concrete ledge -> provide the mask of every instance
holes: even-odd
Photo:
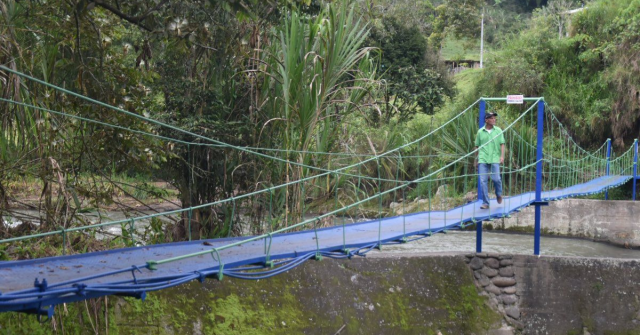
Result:
[[[431,254],[401,256],[381,253],[373,257],[336,260],[310,261],[286,273],[264,280],[208,279],[202,284],[195,282],[149,294],[146,302],[119,298],[113,322],[123,335],[130,329],[142,333],[157,333],[224,334],[452,334],[640,334],[640,260],[633,260],[513,255],[487,253],[459,255]],[[497,292],[493,295],[487,293],[486,286]],[[490,283],[479,284],[490,276]]]
[[[594,200],[566,199],[561,201],[553,202],[549,206],[542,209],[541,226],[544,234],[548,234],[586,238],[598,241],[602,241],[629,248],[640,248],[640,201],[610,201]],[[498,229],[526,231],[532,231],[534,226],[534,207],[528,207],[510,217],[494,221],[494,227]]]
[[[122,299],[118,305],[115,320],[120,334],[128,333],[123,329],[133,329],[138,333],[195,334],[432,334],[494,334],[502,328],[501,316],[488,306],[486,297],[478,295],[471,273],[467,269],[464,255],[428,257],[424,256],[398,257],[372,257],[338,260],[308,261],[295,269],[264,280],[241,280],[227,277],[223,280],[207,279],[202,284],[193,281],[177,287],[148,294],[146,303],[131,299]]]
[[[515,275],[518,281],[517,293],[520,299],[520,307],[525,334],[609,334],[640,334],[640,286],[637,281],[640,276],[640,260],[604,259],[568,257],[556,257],[514,256]]]

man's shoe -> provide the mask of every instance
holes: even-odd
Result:
[[[489,207],[489,205],[488,204],[484,204],[480,206],[480,209],[488,209]]]
[[[502,204],[502,200],[503,200],[502,196],[497,196],[497,202],[498,204]]]

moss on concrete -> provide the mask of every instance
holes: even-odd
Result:
[[[110,298],[109,319],[110,334],[284,334],[333,334],[342,328],[341,334],[448,334],[483,333],[489,329],[499,327],[500,316],[488,308],[484,298],[477,294],[470,272],[461,257],[425,257],[425,258],[329,260],[307,263],[289,272],[266,280],[250,281],[225,278],[222,282],[212,279],[206,280],[204,284],[193,282],[171,289],[148,293],[146,301],[129,298]],[[24,329],[35,330],[28,333],[43,334],[51,332],[51,327],[38,325],[33,316],[17,316],[28,322],[17,322],[13,330]],[[92,333],[91,329],[78,322],[72,333]],[[84,304],[70,304],[79,312]],[[74,324],[72,317],[66,320],[64,324]]]
[[[49,319],[45,317],[39,319],[34,315],[12,312],[0,313],[0,334],[31,334],[35,335],[59,333],[64,334],[78,334],[103,333],[110,328],[109,334],[118,334],[117,325],[111,317],[113,314],[111,310],[107,313],[109,320],[105,320],[104,316],[105,298],[94,299],[86,303],[82,302],[56,306],[53,319]]]

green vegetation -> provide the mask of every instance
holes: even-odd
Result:
[[[612,138],[617,148],[624,149],[637,138],[639,130],[637,120],[638,101],[635,95],[640,85],[635,74],[637,69],[631,60],[637,52],[635,26],[640,16],[637,1],[603,1],[591,1],[586,9],[572,14],[569,22],[558,22],[557,17],[572,4],[566,0],[563,8],[551,7],[535,12],[527,28],[520,33],[511,36],[502,43],[502,48],[494,52],[488,59],[484,77],[479,83],[475,95],[496,96],[521,93],[530,96],[543,96],[564,123],[584,146],[599,146],[607,138]],[[569,27],[558,37],[558,27]]]
[[[154,8],[134,1],[118,9],[105,3],[54,6],[56,10],[46,11],[35,3],[4,2],[2,37],[9,42],[0,51],[4,65],[143,116],[148,116],[189,132],[149,123],[42,86],[8,72],[2,73],[2,123],[0,174],[0,213],[15,216],[15,208],[40,207],[39,216],[22,221],[41,221],[40,232],[85,224],[82,213],[109,209],[134,213],[151,205],[174,201],[184,208],[240,196],[307,177],[312,179],[245,199],[184,212],[179,221],[163,229],[158,221],[149,233],[158,241],[237,235],[246,232],[238,222],[250,216],[249,232],[260,233],[296,223],[307,210],[339,208],[395,185],[389,180],[415,180],[471,151],[475,121],[471,116],[452,123],[438,139],[429,139],[403,150],[402,156],[422,156],[414,160],[389,156],[343,172],[347,174],[314,177],[322,172],[308,167],[332,170],[354,164],[376,154],[401,146],[431,131],[481,96],[502,96],[508,93],[543,96],[582,146],[595,146],[610,136],[618,146],[630,142],[637,130],[633,63],[636,13],[633,1],[591,1],[587,9],[563,19],[563,12],[578,5],[569,1],[396,1],[386,0],[376,7],[356,2],[339,5],[313,1],[256,2],[252,8],[239,6],[232,1],[210,2],[203,7],[192,2],[162,3]],[[445,177],[436,182],[417,184],[346,210],[344,214],[369,216],[372,208],[405,198],[416,199],[444,187],[448,195],[460,200],[471,181],[446,186]],[[476,59],[480,19],[484,7],[487,69],[467,70],[451,78],[442,62],[446,59]],[[514,138],[513,156],[526,158],[524,141],[533,139],[532,130],[521,128],[524,139]],[[125,127],[119,129],[54,114],[51,110]],[[521,110],[492,106],[507,122],[516,118]],[[468,161],[442,173],[464,175],[474,170]],[[236,146],[249,146],[264,156],[214,144],[219,141]],[[32,31],[47,32],[36,44]],[[29,22],[32,15],[43,16],[34,26]],[[178,140],[170,143],[158,135]],[[526,166],[525,159],[512,164]]]
[[[443,43],[441,53],[441,57],[445,60],[460,62],[465,60],[480,61],[480,45],[479,41],[468,41],[464,39],[458,40],[451,38],[447,38]],[[456,83],[458,80],[456,77]]]
[[[472,150],[477,119],[470,114],[454,120],[455,115],[481,97],[514,94],[542,97],[580,145],[594,150],[610,137],[619,153],[640,134],[640,77],[639,56],[640,0],[586,0],[586,9],[568,15],[567,10],[580,7],[583,2],[566,0],[476,0],[428,1],[396,0],[331,2],[318,0],[177,1],[26,1],[0,0],[0,65],[120,108],[119,113],[0,69],[0,216],[20,219],[24,224],[13,228],[0,221],[0,237],[7,238],[88,225],[87,212],[119,211],[130,217],[145,211],[159,211],[171,201],[184,208],[232,199],[185,212],[170,220],[151,219],[145,233],[129,234],[124,223],[123,235],[98,240],[95,232],[55,235],[41,240],[0,244],[0,260],[17,259],[85,252],[148,243],[265,233],[297,223],[307,214],[345,208],[334,216],[381,217],[395,214],[388,204],[396,202],[415,210],[452,208],[464,203],[475,182],[472,160],[457,160]],[[531,189],[531,173],[517,170],[532,162],[535,132],[531,124],[516,127],[518,137],[509,138],[510,170],[505,179],[511,190]],[[214,301],[224,313],[207,313],[208,329],[213,332],[250,317],[277,327],[273,314],[239,305],[241,300],[232,296]],[[443,61],[479,60],[480,19],[485,12],[485,68],[450,74]],[[471,309],[478,301],[461,300],[447,307],[450,316],[482,317],[483,311]],[[395,154],[358,164],[376,155],[412,142],[453,119],[438,135],[413,144]],[[411,311],[401,299],[391,306],[394,325],[404,327]],[[525,111],[521,107],[489,105],[500,114],[501,122],[512,122]],[[550,155],[562,154],[568,139],[553,140]],[[354,206],[349,205],[405,183],[405,187]],[[173,327],[179,328],[187,316],[176,309]],[[629,198],[629,188],[610,192],[611,198]],[[583,178],[590,172],[577,163],[568,166]],[[412,182],[454,162],[458,162],[422,182]],[[562,186],[551,174],[545,176],[549,188]],[[134,116],[148,117],[173,127],[145,121]],[[77,304],[71,314],[82,315],[82,305]],[[328,219],[314,224],[330,225],[339,220]],[[85,333],[87,318],[76,325]],[[357,164],[338,173],[334,170]]]

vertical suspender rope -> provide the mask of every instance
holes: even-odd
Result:
[[[267,224],[268,224],[268,232],[270,233],[273,229],[274,220],[273,211],[273,195],[274,191],[275,190],[271,189],[269,191],[269,212]]]
[[[467,159],[463,161],[462,160],[463,165],[463,169],[464,179],[462,183],[462,194],[465,194],[468,178],[468,168],[469,160]],[[463,223],[464,213],[464,208],[466,204],[466,198],[467,197],[463,196],[463,203],[461,209],[461,214],[460,219],[461,223]],[[469,134],[466,135],[469,136]],[[464,229],[464,224],[463,227]]]
[[[443,225],[446,229],[447,223],[447,198],[449,186],[445,183],[447,182],[446,175],[446,168],[441,173],[442,178],[440,178],[443,190],[443,194],[441,196],[444,198],[440,200],[440,204],[444,206],[443,208],[441,205],[441,209],[444,213],[443,214],[444,218]],[[444,150],[443,137],[444,136],[440,136],[440,150]],[[442,166],[447,166],[441,154],[439,160]],[[455,122],[459,122],[458,118]],[[456,126],[456,129],[460,127]],[[455,183],[455,178],[454,181]]]
[[[270,195],[269,204],[268,226],[268,230],[267,234],[269,238],[269,242],[267,246],[267,240],[265,237],[265,244],[264,248],[265,254],[265,266],[271,267],[273,263],[270,260],[270,251],[272,239],[272,234],[274,222],[275,222],[273,214],[273,194],[274,190],[271,188],[269,191],[269,197]]]
[[[564,142],[564,134],[562,130],[562,128],[559,123],[558,126],[558,135],[560,138],[560,153],[561,155],[559,159],[559,164],[557,172],[556,181],[556,188],[561,187],[563,187],[562,180],[562,172],[565,168],[564,166],[566,163],[564,157],[565,159]],[[549,107],[549,111],[551,112],[551,110]],[[555,118],[553,119],[557,121]]]
[[[564,188],[565,184],[564,183],[564,172],[562,171],[566,170],[565,164],[566,166],[567,162],[567,161],[565,157],[566,149],[564,142],[565,144],[564,132],[560,131],[559,137],[560,136],[561,137],[560,146],[560,152],[562,155],[560,163],[561,164],[561,168],[558,172],[558,185],[563,188]],[[557,127],[561,129],[562,131],[562,127]]]
[[[535,175],[530,172],[528,175],[529,175],[528,185],[531,187],[531,185],[536,185],[531,181],[533,180]],[[529,161],[529,158],[534,158],[530,156],[536,155],[534,154],[536,153],[531,153],[530,150],[527,150],[528,160],[526,161]],[[533,126],[533,118],[534,114],[532,112],[530,115],[530,122]],[[532,201],[531,196],[531,192],[527,192],[529,193],[529,201]],[[534,201],[535,199],[535,192],[534,194]],[[534,162],[536,161],[534,160],[533,160]]]
[[[342,227],[343,247],[342,249],[345,254],[349,254],[349,250],[346,247],[346,231],[345,214],[347,214],[343,211],[341,215],[342,215]],[[339,197],[338,189],[339,181],[339,177],[335,172],[334,175],[335,183],[334,190],[335,188],[334,197],[335,197],[334,210],[338,209],[339,202],[338,195]]]
[[[306,198],[305,183],[303,180],[301,183],[300,181],[301,188],[300,199],[299,199],[301,207],[300,212],[300,220],[304,221],[305,220],[304,215],[305,217],[305,207],[306,209],[305,202]],[[300,178],[304,180],[304,173],[302,168],[301,170],[301,174]]]
[[[547,165],[549,173],[548,176],[550,177],[545,180],[543,180],[543,193],[542,198],[546,198],[544,195],[545,189],[547,189],[546,193],[549,193],[550,186],[548,181],[547,180],[550,180],[552,185],[553,179],[552,180],[553,166],[553,156],[551,155],[552,151],[550,149],[549,152],[549,159]],[[553,143],[553,133],[552,128],[550,124],[550,118],[548,115],[544,115],[544,119],[546,126],[546,128],[549,133],[549,130],[551,135],[550,140],[547,146],[551,146]],[[543,147],[543,153],[544,151],[544,145]],[[543,167],[544,169],[544,165],[543,163]],[[549,194],[547,194],[548,198]]]
[[[416,180],[422,177],[420,167],[422,163],[422,159],[420,156],[418,159],[417,157],[416,177],[412,180]],[[429,159],[430,159],[429,155],[431,154],[427,150],[427,154],[425,160],[428,164]],[[418,210],[418,211],[423,210],[425,208],[421,208],[419,202],[417,206]],[[417,186],[416,185],[417,189],[420,189],[420,181]],[[418,202],[421,197],[421,195],[418,195]],[[428,150],[429,146],[426,146]]]
[[[379,158],[376,158],[377,168],[377,174],[378,178],[377,182],[378,190],[377,189],[378,195],[378,200],[379,198],[378,205],[378,221],[379,225],[378,230],[378,244],[377,246],[380,251],[382,249],[381,240],[381,232],[382,210],[382,198],[381,183],[380,162]]]
[[[274,265],[273,261],[270,258],[270,252],[273,240],[271,231],[269,232],[265,238],[265,245],[264,249],[265,253],[265,264],[264,262],[265,267],[273,267]],[[267,236],[268,238],[268,244],[267,241]]]
[[[506,186],[505,179],[505,168],[506,164],[504,164],[504,158],[500,168],[500,169],[502,188],[502,192],[501,196],[503,197],[503,201],[504,201],[505,195],[505,184]],[[505,203],[502,207],[502,216],[503,218],[507,216]],[[505,144],[501,144],[499,148],[500,148],[500,153],[501,157],[505,157],[502,154],[502,145],[505,145],[505,149],[506,151],[506,146]],[[504,137],[504,132],[503,130],[502,136]],[[510,133],[514,131],[512,129]]]
[[[513,130],[508,133],[505,139],[509,144],[508,155],[509,156],[505,156],[502,166],[503,174],[504,177],[508,165],[509,167],[509,172],[507,172],[507,177],[509,177],[508,190],[507,189],[507,183],[505,178],[502,178],[503,187],[502,191],[503,201],[504,202],[503,209],[503,217],[510,217],[509,213],[506,211],[507,203],[508,203],[510,209],[510,203],[511,197],[507,198],[507,194],[511,195],[511,186],[512,182],[513,168],[508,164],[511,162],[511,158],[513,145],[513,134],[516,132]],[[507,151],[506,144],[505,145],[505,151]]]
[[[61,232],[63,239],[63,256],[66,255],[66,239],[67,241],[66,234],[66,228],[63,226],[59,228],[61,231]]]
[[[188,215],[188,238],[190,242],[192,239],[192,233],[191,224],[192,218],[193,198],[192,193],[193,171],[193,156],[191,153],[190,144],[187,144],[187,160],[190,170],[190,175],[188,179],[189,204],[190,209]]]
[[[193,210],[194,209],[190,208],[188,214],[188,236],[190,242],[192,239],[191,225]]]
[[[567,180],[566,183],[566,187],[569,187],[574,184],[575,158],[573,154],[573,147],[570,142],[570,138],[567,138],[567,147],[568,163],[569,169],[566,176]]]
[[[427,182],[428,202],[427,200],[428,212],[428,233],[429,237],[432,233],[431,226],[431,222],[432,208],[431,203],[432,195],[431,197],[432,191],[431,193],[432,189],[431,177]]]
[[[232,212],[229,223],[229,227],[227,232],[227,236],[230,236],[233,229],[234,219],[236,211],[236,200],[235,195],[233,198],[232,196],[232,201],[233,205]]]
[[[605,176],[606,174],[606,160],[607,162],[606,155],[606,146],[603,150],[602,156],[601,167],[601,176]]]
[[[606,166],[606,176],[609,176],[610,170],[610,164],[611,158],[610,160],[611,152],[611,139],[607,139],[607,147]],[[609,200],[608,193],[608,186],[605,192],[605,200]]]
[[[509,190],[508,194],[509,196],[506,200],[508,203],[509,208],[511,208],[511,201],[515,193],[513,190],[513,182],[516,175],[518,169],[516,164],[514,167],[513,162],[514,162],[513,155],[513,141],[515,140],[515,136],[513,134],[517,133],[514,130],[508,134],[510,134],[509,147],[509,152],[508,163],[510,167],[509,180]],[[503,198],[505,193],[503,189]],[[502,166],[507,166],[507,163]],[[507,217],[511,217],[508,214]]]
[[[134,230],[134,219],[131,219],[129,225],[129,232],[130,236],[131,244],[133,247],[135,245]]]
[[[403,236],[401,241],[403,242],[407,242],[406,235],[406,216],[404,212],[405,189],[407,187],[402,187],[402,200],[403,204],[402,208],[403,230]],[[396,172],[396,188],[398,187],[399,181],[399,176],[400,170],[402,167],[402,157],[400,149],[398,152],[398,160]],[[396,195],[397,191],[394,191],[394,200],[396,200]]]
[[[211,253],[211,255],[214,261],[218,262],[219,266],[217,277],[220,282],[223,278],[224,274],[224,264],[221,260],[221,257],[217,249],[218,248],[212,248]]]
[[[637,175],[638,155],[638,139],[634,139],[633,151],[633,155],[634,153],[633,160],[633,171],[632,186],[632,190],[633,194],[632,199],[634,202],[636,199],[636,185]]]
[[[574,157],[575,165],[576,167],[574,171],[574,180],[573,185],[576,185],[581,183],[580,172],[581,166],[581,162],[579,158],[580,153],[576,145],[573,145]],[[568,198],[568,195],[564,196]]]
[[[358,167],[358,181],[356,189],[356,199],[358,204],[357,207],[357,212],[359,213],[361,212],[360,207],[360,199],[361,181],[361,164],[359,164]]]
[[[517,165],[520,171],[517,172],[516,177],[516,190],[519,186],[519,191],[514,192],[520,195],[520,201],[522,204],[522,199],[524,187],[525,179],[524,180],[527,171],[523,168],[529,164],[526,160],[526,152],[523,150],[530,150],[524,143],[527,138],[523,137],[519,140],[518,147],[518,154],[516,158]],[[522,129],[527,129],[525,124],[525,127]],[[519,178],[520,182],[517,182]]]
[[[571,139],[568,135],[567,138],[567,147],[566,145],[567,159],[568,171],[566,176],[565,187],[569,187],[575,184],[574,176],[576,168],[575,166],[576,164],[575,162],[574,147],[571,143]]]

